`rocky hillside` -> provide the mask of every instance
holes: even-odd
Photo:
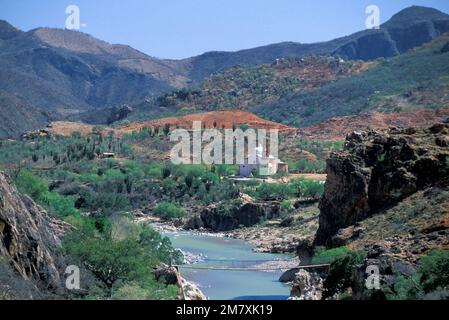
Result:
[[[441,108],[437,109],[425,109],[406,112],[388,113],[372,112],[355,115],[331,118],[318,124],[299,129],[298,132],[302,137],[311,139],[328,140],[344,140],[347,132],[355,131],[382,130],[386,130],[392,127],[428,127],[436,123],[441,122],[449,118],[449,108]]]
[[[298,92],[284,97],[280,100],[255,107],[252,111],[265,118],[290,125],[300,127],[318,124],[328,119],[340,116],[354,115],[371,112],[391,113],[396,112],[408,112],[420,109],[434,109],[447,107],[449,103],[449,98],[447,94],[449,86],[448,78],[449,74],[449,52],[445,48],[449,42],[449,33],[439,37],[432,42],[398,56],[387,59],[376,60],[374,65],[367,70],[339,80],[331,82],[312,90]]]
[[[170,66],[126,46],[111,45],[83,33],[65,30],[45,29],[38,29],[23,33],[2,20],[0,26],[0,98],[0,108],[2,116],[9,114],[13,124],[9,127],[0,121],[0,136],[16,136],[23,128],[34,129],[52,119],[76,118],[77,113],[89,112],[94,115],[96,110],[114,106],[125,102],[136,101],[145,97],[171,90],[175,87],[185,86],[186,80],[177,76]],[[16,111],[17,106],[25,106],[21,112]],[[40,117],[35,116],[40,112]]]
[[[382,57],[391,57],[432,40],[443,33],[449,31],[449,16],[435,9],[417,6],[413,6],[399,12],[377,30],[366,30],[351,35],[326,42],[306,44],[287,42],[234,52],[211,52],[189,59],[191,66],[189,77],[195,81],[199,81],[212,73],[237,65],[252,65],[270,63],[279,57],[299,57],[309,55],[339,55],[348,59],[363,60],[370,60]]]
[[[170,92],[154,99],[150,99],[134,107],[135,111],[128,119],[133,120],[156,117],[162,112],[174,114],[181,114],[205,111],[232,109],[250,110],[259,105],[276,101],[285,96],[300,92],[309,91],[368,69],[371,64],[359,62],[347,61],[332,57],[311,57],[301,58],[287,58],[277,59],[271,63],[254,66],[237,66],[205,78],[200,85]]]
[[[360,244],[368,245],[373,242],[378,243],[389,237],[392,244],[399,245],[398,241],[392,241],[393,237],[401,237],[408,240],[407,250],[412,254],[410,247],[414,235],[419,236],[415,240],[415,244],[422,245],[426,242],[421,237],[431,233],[433,245],[429,245],[421,251],[417,249],[416,254],[421,254],[435,247],[449,246],[447,234],[447,213],[449,170],[449,124],[441,123],[426,129],[391,129],[386,132],[354,132],[347,137],[344,151],[332,154],[327,164],[327,178],[324,194],[320,203],[319,229],[316,238],[316,244],[332,247],[348,244],[365,235]],[[366,240],[369,233],[372,237],[371,241]]]
[[[198,84],[211,75],[236,66],[255,66],[261,64],[270,64],[280,58],[303,57],[309,55],[336,55],[353,60],[369,60],[381,57],[391,57],[434,39],[443,33],[449,31],[449,16],[435,9],[420,7],[411,7],[400,12],[378,30],[368,30],[327,42],[313,44],[283,43],[235,52],[209,52],[199,56],[181,60],[162,60],[151,57],[125,45],[112,45],[81,32],[44,28],[40,28],[26,32],[20,31],[4,21],[0,21],[0,111],[2,115],[9,115],[8,121],[0,121],[0,137],[17,137],[25,129],[36,129],[50,120],[61,120],[84,121],[94,123],[110,121],[109,108],[125,103],[130,103],[185,87],[192,83]],[[261,73],[255,88],[252,84],[251,71],[249,75],[245,69],[230,70],[228,78],[212,77],[208,85],[225,85],[219,90],[198,98],[192,91],[194,108],[223,108],[241,104],[244,108],[262,104],[259,114],[298,125],[316,123],[328,117],[319,108],[327,108],[330,117],[354,112],[354,105],[364,108],[355,97],[370,98],[376,90],[385,91],[385,87],[377,88],[369,87],[367,93],[352,89],[351,83],[344,88],[338,87],[327,87],[316,94],[305,97],[294,95],[298,88],[312,88],[317,86],[306,77],[288,76],[262,68],[254,70]],[[356,96],[344,95],[344,99],[351,102],[340,110],[325,101],[316,102],[316,97],[333,95],[342,91],[353,91]],[[316,75],[323,75],[324,82],[334,79],[335,74],[318,69]],[[279,108],[275,101],[280,97],[293,93],[293,98],[281,102],[285,107]],[[164,110],[157,109],[155,116],[160,117],[167,114]],[[441,92],[445,88],[434,86],[433,93]],[[184,100],[182,92],[174,98]],[[340,106],[341,102],[336,96],[335,102]],[[192,107],[190,100],[185,109]],[[392,83],[382,78],[383,83]],[[404,76],[398,72],[399,79]],[[182,100],[179,107],[184,107]]]
[[[16,274],[34,286],[42,293],[61,293],[63,289],[61,269],[63,265],[62,259],[57,250],[60,243],[59,237],[69,226],[49,217],[47,213],[27,196],[21,195],[9,182],[7,177],[0,171],[0,258],[12,266]],[[13,292],[11,296],[15,296],[14,290],[19,288],[10,288]]]
[[[367,126],[382,128],[382,122],[404,126],[415,125],[414,121],[421,115],[431,123],[440,120],[438,114],[444,114],[437,110],[449,107],[448,85],[449,66],[447,63],[449,51],[445,49],[449,43],[449,34],[444,34],[433,41],[401,55],[383,60],[362,63],[343,60],[331,57],[317,57],[278,59],[272,63],[250,67],[235,67],[206,78],[201,85],[174,91],[133,106],[134,112],[129,115],[129,120],[150,119],[210,110],[239,109],[248,110],[268,119],[295,127],[316,127],[315,134],[320,134],[324,131],[339,131],[332,128],[342,122],[341,132],[345,132],[356,123]],[[351,118],[341,118],[346,116],[356,116]]]

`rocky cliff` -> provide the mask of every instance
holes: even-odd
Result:
[[[69,226],[50,217],[43,209],[38,206],[27,196],[21,195],[9,182],[7,176],[0,172],[0,258],[10,264],[16,272],[24,279],[32,283],[42,292],[61,293],[63,286],[61,275],[62,258],[57,251],[60,243],[59,235]]]
[[[325,187],[325,191],[320,203],[319,227],[315,241],[317,245],[335,246],[346,244],[341,241],[343,228],[351,228],[350,237],[356,238],[362,230],[356,230],[360,221],[381,213],[388,213],[401,202],[423,190],[441,185],[445,186],[449,175],[449,123],[440,123],[426,129],[399,129],[393,128],[385,132],[353,132],[347,136],[344,151],[332,154],[327,163],[327,172],[328,176]],[[416,218],[417,214],[412,217],[402,217],[404,225],[406,220]]]
[[[186,229],[208,229],[214,231],[227,231],[235,229],[241,226],[249,227],[255,225],[268,218],[268,219],[279,216],[279,203],[263,202],[256,202],[249,196],[245,194],[240,194],[238,199],[230,205],[229,203],[223,203],[213,204],[205,207],[199,215],[194,216],[188,220],[184,227]]]

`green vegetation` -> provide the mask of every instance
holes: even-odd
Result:
[[[352,275],[353,267],[363,261],[365,257],[365,252],[353,251],[341,248],[337,249],[329,253],[321,253],[321,259],[330,259],[327,261],[332,261],[329,270],[329,272],[323,284],[323,299],[332,297],[336,294],[344,293],[352,284]]]
[[[142,225],[133,224],[121,218],[116,223],[103,225],[103,230],[99,230],[96,226],[88,221],[80,228],[65,237],[63,245],[64,252],[94,275],[103,290],[105,298],[114,296],[115,289],[119,290],[115,297],[130,298],[123,295],[128,291],[139,292],[150,298],[175,298],[176,291],[172,288],[162,290],[162,285],[157,284],[152,274],[152,270],[161,262],[169,263],[174,262],[179,262],[181,254],[172,248],[169,240],[150,228]]]
[[[319,198],[324,190],[324,185],[315,180],[301,179],[293,179],[286,183],[261,183],[256,180],[251,180],[242,186],[242,191],[258,199],[267,201],[270,200],[285,200],[296,197],[315,198]]]
[[[357,114],[370,111],[391,112],[407,111],[425,108],[430,109],[435,109],[445,105],[449,102],[446,94],[449,82],[449,65],[446,63],[449,53],[442,53],[441,49],[448,40],[446,35],[435,40],[430,44],[387,59],[380,59],[368,70],[324,85],[314,90],[298,92],[278,101],[260,106],[255,109],[257,114],[271,120],[299,127],[318,123],[327,119],[338,116]]]
[[[290,198],[295,196],[297,190],[295,190],[293,186],[285,184],[267,183],[262,183],[256,190],[254,194],[258,199],[265,200],[281,200]]]
[[[289,169],[291,172],[312,173],[321,173],[325,172],[326,166],[326,162],[323,160],[315,160],[301,159],[299,160],[287,160],[288,166],[289,164]]]
[[[400,274],[396,274],[393,288],[391,289],[384,286],[382,288],[386,293],[388,299],[393,300],[422,299],[442,299],[444,300],[449,298],[449,251],[445,250],[433,250],[429,255],[422,257],[419,263],[418,269],[416,274],[412,276],[405,276]]]
[[[324,158],[329,152],[336,151],[341,151],[344,145],[344,141],[325,141],[305,139],[300,139],[297,144],[298,148],[314,154],[319,158]]]
[[[449,251],[445,250],[434,250],[429,255],[422,257],[419,263],[417,273],[411,276],[406,276],[402,274],[395,274],[391,287],[383,283],[381,287],[388,300],[427,299],[447,299],[449,296]],[[320,264],[331,263],[329,272],[324,282],[324,291],[323,298],[329,298],[337,294],[344,296],[346,289],[352,286],[352,272],[355,265],[362,263],[365,257],[365,253],[358,251],[352,251],[345,247],[340,247],[327,250],[321,250],[314,254],[312,261],[315,264]]]
[[[309,56],[302,58],[283,58],[272,64],[261,64],[253,66],[236,66],[216,73],[206,77],[201,84],[167,93],[144,103],[134,106],[135,111],[127,118],[134,121],[159,118],[169,116],[180,116],[189,113],[227,109],[239,109],[248,110],[259,105],[278,100],[282,97],[291,95],[299,91],[309,91],[313,88],[321,86],[335,79],[344,77],[352,73],[355,66],[359,65],[359,62],[348,61],[341,63],[335,58],[330,57]]]
[[[50,192],[45,181],[38,177],[33,175],[29,170],[22,170],[15,179],[15,183],[19,191],[32,197],[35,201],[43,206],[52,213],[61,218],[69,216],[78,215],[78,210],[74,207],[74,203],[72,199],[61,195],[55,191]]]
[[[258,199],[267,201],[270,200],[285,200],[297,197],[312,198],[316,199],[320,198],[324,190],[324,185],[318,181],[314,180],[299,178],[301,179],[293,179],[286,183],[262,183],[256,180],[250,180],[243,185],[242,191]]]
[[[289,170],[292,172],[311,173],[324,173],[326,168],[326,160],[331,152],[337,151],[341,151],[343,149],[344,143],[343,141],[322,141],[310,139],[300,139],[295,142],[296,147],[301,150],[313,154],[311,155],[317,159],[300,158],[302,159],[288,159],[286,160],[289,166]]]
[[[316,251],[312,259],[312,263],[315,264],[329,264],[333,262],[338,259],[340,259],[346,256],[350,251],[346,246],[341,246],[343,247],[339,247],[325,250],[324,249]]]
[[[161,217],[165,220],[184,217],[186,214],[184,210],[176,205],[172,203],[168,202],[160,202],[155,208],[153,213],[157,216]]]
[[[421,275],[420,280],[423,290],[427,293],[439,289],[449,290],[449,251],[437,250],[433,250],[431,254],[422,258],[420,262],[420,266],[418,271]]]
[[[84,268],[83,274],[88,275],[84,281],[88,294],[87,299],[128,299],[132,298],[153,299],[172,299],[176,297],[178,288],[171,286],[165,286],[155,280],[152,271],[159,263],[179,263],[183,258],[181,253],[172,247],[170,240],[149,227],[132,223],[122,217],[133,208],[140,208],[150,197],[161,197],[165,191],[161,190],[164,164],[147,163],[128,160],[134,158],[130,145],[134,137],[115,138],[111,135],[103,136],[98,128],[95,134],[85,136],[75,133],[70,137],[62,137],[58,136],[21,142],[1,141],[0,166],[9,173],[20,192],[27,194],[46,209],[49,213],[74,225],[76,229],[65,236],[63,240],[63,252],[68,260]],[[98,156],[107,150],[129,159],[122,162],[113,159],[102,159]],[[216,180],[201,169],[196,171],[195,176],[201,177],[207,182]],[[170,176],[175,178],[171,168]]]
[[[290,181],[290,182],[297,191],[298,189],[297,193],[300,197],[309,198],[319,199],[322,195],[324,191],[324,184],[319,181],[307,179],[294,179]]]

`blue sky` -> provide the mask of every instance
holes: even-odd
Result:
[[[82,23],[87,25],[80,30],[103,40],[113,43],[127,44],[150,55],[162,58],[183,58],[214,50],[234,51],[277,42],[290,41],[307,43],[328,40],[362,30],[365,25],[365,8],[372,3],[380,7],[382,22],[386,21],[395,13],[411,5],[421,5],[436,8],[449,14],[449,0],[346,0],[342,1],[330,0],[129,0],[125,1],[115,0],[38,0],[0,0],[0,17],[25,31],[41,26],[64,28],[66,19],[65,8],[71,4],[79,5]]]

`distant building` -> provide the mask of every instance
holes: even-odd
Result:
[[[104,151],[101,155],[101,158],[113,158],[115,157],[115,153],[105,152]]]
[[[268,176],[273,175],[277,173],[288,173],[288,164],[275,157],[271,155],[265,156],[263,152],[263,148],[260,144],[259,146],[255,148],[252,154],[244,159],[244,163],[240,165],[239,171],[239,175],[243,177],[250,177],[255,175]]]

